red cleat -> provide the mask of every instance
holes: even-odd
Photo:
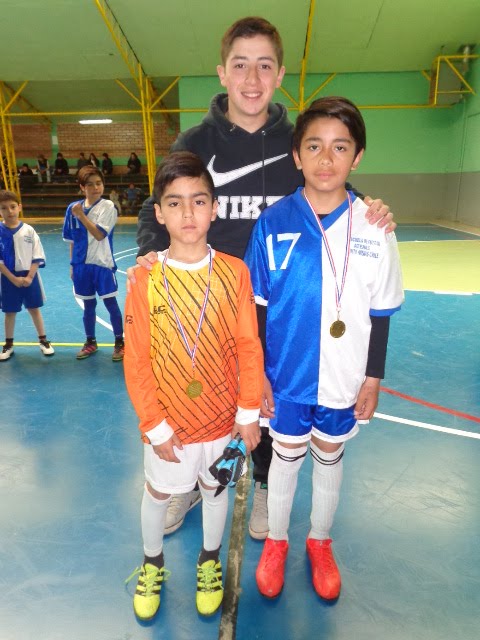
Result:
[[[308,538],[306,542],[306,549],[311,563],[312,579],[313,585],[316,592],[320,597],[326,600],[332,600],[339,597],[341,586],[341,577],[332,552],[331,545],[332,539],[319,540]]]
[[[284,583],[284,573],[286,560],[289,546],[287,540],[274,540],[267,537],[264,547],[256,572],[256,578],[258,589],[263,596],[270,598],[274,598],[278,596],[282,590]]]

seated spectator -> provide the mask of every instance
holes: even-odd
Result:
[[[37,155],[37,176],[39,182],[50,182],[50,168],[48,159],[42,154]]]
[[[121,206],[119,193],[113,188],[112,188],[111,192],[110,190],[109,198],[113,203],[117,209],[119,217],[121,214],[122,216],[122,206]]]
[[[89,158],[89,164],[97,168],[100,166],[100,162],[94,153],[90,153]]]
[[[124,198],[123,204],[127,207],[129,215],[137,215],[137,207],[141,199],[142,193],[141,189],[135,187],[134,183],[130,183],[128,188],[124,192]]]
[[[21,190],[32,186],[35,181],[34,173],[27,163],[23,163],[19,171],[18,178],[19,176],[19,183]]]
[[[33,170],[29,167],[28,163],[23,163],[19,171],[19,177],[22,176],[34,176]]]
[[[80,152],[79,157],[77,161],[77,171],[78,171],[85,166],[89,164],[89,162],[85,157],[85,156],[84,152]]]
[[[103,157],[102,164],[102,172],[105,176],[110,175],[113,173],[113,163],[108,154],[109,153],[103,153],[102,156]]]
[[[69,174],[69,166],[67,160],[64,158],[62,153],[58,152],[54,165],[53,174],[54,179],[58,181],[64,181]]]
[[[128,173],[131,174],[139,174],[141,169],[141,162],[136,153],[132,151],[129,158],[127,163]]]

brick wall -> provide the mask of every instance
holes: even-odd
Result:
[[[57,127],[58,147],[67,159],[77,159],[80,151],[84,151],[87,156],[90,152],[94,152],[101,161],[102,152],[107,152],[117,163],[126,162],[129,155],[134,150],[143,161],[145,157],[145,148],[143,136],[143,127],[141,122],[126,122],[107,125],[81,125],[77,123],[58,123]],[[29,159],[33,162],[39,153],[44,153],[52,162],[53,158],[50,129],[48,125],[30,124],[13,124],[12,128],[16,155],[18,159]],[[167,126],[164,122],[156,122],[154,126],[155,145],[157,157],[165,155],[179,132],[169,133]],[[0,134],[0,141],[3,147],[3,141]]]
[[[18,158],[36,158],[39,153],[43,153],[47,157],[51,157],[52,153],[51,137],[49,125],[37,124],[17,124],[12,126],[12,130],[14,143],[15,153]]]

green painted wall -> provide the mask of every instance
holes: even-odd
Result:
[[[477,93],[466,100],[463,111],[465,122],[464,135],[462,130],[462,139],[459,144],[464,143],[464,152],[461,161],[461,170],[465,172],[476,172],[480,171],[480,60],[477,59],[473,65],[468,80],[471,85]]]
[[[467,105],[461,104],[451,108],[433,109],[366,109],[362,111],[367,127],[367,151],[357,173],[361,174],[444,173],[459,171],[462,163],[462,145],[464,122],[467,115],[471,134],[463,156],[464,170],[480,170],[480,147],[478,135],[480,131],[480,118],[473,114],[480,112],[480,97],[468,98]],[[419,72],[367,74],[344,74],[336,76],[318,95],[343,95],[354,101],[357,105],[428,104],[429,83]],[[179,89],[180,104],[182,108],[207,108],[213,94],[223,90],[216,77],[193,78],[186,77],[181,79]],[[181,114],[181,130],[185,129],[201,121],[203,113]],[[298,95],[298,76],[286,76],[283,86],[295,99]],[[305,94],[306,99],[328,76],[310,76],[307,81]],[[274,99],[291,108],[291,119],[295,119],[297,112],[284,94],[277,91]],[[475,86],[480,87],[480,65],[477,61],[470,80]],[[473,143],[476,136],[477,144]]]

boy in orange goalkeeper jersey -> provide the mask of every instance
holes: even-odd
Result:
[[[142,620],[152,619],[160,606],[160,588],[165,577],[163,542],[166,514],[171,494],[191,492],[198,479],[203,497],[203,546],[197,562],[197,610],[204,615],[211,615],[219,608],[223,597],[222,572],[219,554],[228,508],[228,491],[215,495],[218,483],[208,470],[233,436],[240,433],[249,453],[261,441],[258,421],[263,385],[263,357],[257,330],[256,311],[248,269],[241,260],[216,251],[206,243],[207,232],[217,213],[213,181],[201,160],[191,152],[176,152],[167,157],[157,172],[154,185],[155,211],[158,222],[165,225],[170,237],[170,245],[150,271],[140,268],[136,274],[137,284],[127,295],[125,311],[125,375],[128,392],[139,418],[144,447],[145,488],[142,502],[141,521],[145,558],[141,566],[134,601],[135,614]]]

